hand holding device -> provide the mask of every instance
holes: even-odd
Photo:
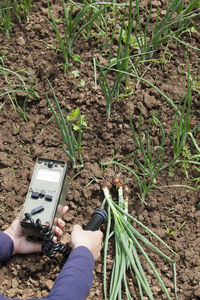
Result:
[[[74,249],[80,246],[83,246],[89,249],[93,255],[95,260],[100,256],[100,252],[102,244],[103,234],[100,230],[94,231],[95,232],[83,230],[81,226],[79,225],[74,225],[73,228],[71,236],[71,241],[72,249]]]
[[[13,222],[4,232],[10,236],[10,237],[13,241],[13,247],[14,245],[13,251],[13,255],[16,254],[27,254],[31,253],[40,252],[41,250],[41,243],[34,243],[30,241],[28,241],[25,234],[24,229],[20,224],[20,220],[22,212],[23,211],[21,211]],[[62,228],[63,230],[65,224],[63,220],[60,218],[58,218],[56,224],[54,225],[52,229],[55,234],[55,242],[57,242],[57,237],[59,238],[63,235]],[[62,217],[67,212],[68,208],[67,206],[64,206],[62,210],[61,215]]]

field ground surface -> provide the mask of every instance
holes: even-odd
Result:
[[[150,118],[160,112],[157,116],[166,131],[170,130],[174,113],[172,106],[164,100],[162,96],[145,82],[130,78],[133,93],[127,97],[120,97],[118,102],[113,101],[110,118],[106,119],[106,101],[99,84],[95,83],[93,58],[97,58],[103,65],[106,58],[94,39],[87,41],[82,37],[77,40],[74,52],[81,57],[81,63],[71,59],[68,72],[64,73],[62,54],[53,49],[59,47],[55,33],[47,20],[48,16],[47,1],[35,1],[29,17],[29,22],[16,23],[8,40],[2,31],[0,37],[1,54],[4,58],[4,67],[13,71],[24,69],[35,79],[34,88],[38,95],[38,99],[28,99],[26,105],[27,122],[15,110],[9,98],[1,96],[0,125],[0,226],[3,231],[14,220],[24,201],[30,181],[35,162],[39,156],[65,160],[68,164],[68,181],[69,185],[66,200],[69,210],[64,219],[66,224],[63,242],[69,241],[72,225],[77,223],[85,225],[89,219],[94,209],[101,207],[104,198],[101,186],[103,180],[111,181],[119,175],[129,188],[129,212],[166,242],[178,255],[167,254],[176,260],[178,300],[200,300],[200,263],[199,259],[200,229],[199,188],[193,190],[183,186],[194,186],[195,182],[190,182],[189,179],[199,177],[199,172],[191,165],[187,170],[188,180],[183,164],[178,163],[170,169],[166,169],[159,173],[154,184],[161,189],[151,189],[145,199],[145,204],[141,204],[141,199],[135,179],[128,171],[118,166],[110,165],[103,170],[99,162],[108,162],[113,158],[133,169],[133,157],[130,155],[136,148],[129,124],[129,112],[133,117],[133,124],[137,128],[140,116],[139,107],[142,111],[142,135],[144,139]],[[50,291],[59,272],[58,257],[51,260],[39,254],[15,256],[0,267],[0,293],[7,297],[18,298],[44,297]],[[163,44],[154,55],[155,60],[141,66],[141,76],[155,85],[177,104],[187,91],[187,79],[188,65],[187,46],[170,39],[164,63],[158,63],[167,46]],[[67,114],[79,107],[89,127],[82,130],[82,155],[84,167],[79,169],[72,169],[71,162],[62,149],[62,137],[47,103],[45,94],[48,93],[49,99],[53,100],[46,78],[50,81],[60,104]],[[147,249],[157,269],[162,276],[171,298],[175,300],[171,265]],[[103,299],[103,253],[95,265],[93,286],[86,300]],[[191,115],[191,128],[199,124],[200,112],[200,92],[194,89],[192,93]],[[199,81],[200,60],[198,51],[188,47],[190,62],[190,74],[195,80]],[[181,36],[181,40],[199,49],[200,34],[198,26],[196,31],[186,32]],[[147,276],[156,300],[166,299],[157,281],[147,267]],[[60,19],[62,9],[61,1],[56,0],[50,5],[55,19]],[[159,144],[159,130],[155,123],[152,132],[152,142]],[[109,247],[108,273],[113,265],[112,256],[113,250],[112,243]],[[2,73],[0,79],[0,92],[3,93],[8,88]],[[169,156],[164,159],[173,158],[170,141],[164,147]],[[23,107],[24,94],[19,92],[17,96],[19,104]],[[162,10],[163,1],[153,1],[155,8],[158,4]],[[196,153],[193,144],[189,141],[190,151]],[[137,292],[133,292],[133,299],[139,299]],[[195,137],[198,142],[199,137],[198,131]],[[104,224],[102,231],[107,230]],[[113,198],[117,197],[114,190]],[[159,247],[165,252],[164,247]]]

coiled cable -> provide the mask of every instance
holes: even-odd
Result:
[[[61,268],[67,260],[68,257],[71,251],[71,248],[69,244],[64,244],[60,242],[54,242],[54,239],[55,235],[51,230],[48,225],[43,225],[42,226],[40,218],[35,221],[32,219],[31,214],[27,213],[25,213],[25,217],[30,221],[32,226],[40,230],[40,235],[43,241],[42,243],[42,247],[41,249],[42,253],[50,258],[54,258],[58,252],[59,253],[62,254],[63,258],[61,262]]]

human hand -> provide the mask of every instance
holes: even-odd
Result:
[[[88,248],[91,252],[93,254],[95,261],[100,255],[101,246],[102,244],[103,234],[100,230],[96,231],[89,231],[83,230],[81,226],[79,225],[74,225],[73,228],[71,236],[71,240],[72,248],[74,249],[80,246],[84,246]]]
[[[25,236],[23,227],[20,224],[20,219],[22,211],[21,211],[13,222],[4,232],[4,233],[8,234],[13,241],[13,247],[14,245],[13,251],[13,255],[16,254],[27,254],[31,253],[40,252],[41,250],[41,243],[36,243],[28,241],[27,242],[26,236]],[[65,225],[65,222],[60,218],[56,219],[55,220],[54,225],[52,229],[53,232],[55,232],[56,237],[55,239],[55,243],[57,240],[57,238],[61,237],[63,232],[62,231]],[[67,212],[68,208],[67,206],[64,206],[62,210],[61,216],[63,216]]]

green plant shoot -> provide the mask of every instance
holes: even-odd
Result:
[[[72,122],[73,124],[74,122],[73,128],[75,131],[79,131],[80,129],[80,125],[78,124],[81,124],[81,128],[87,128],[87,124],[85,120],[85,115],[81,115],[80,108],[76,108],[75,110],[72,110],[71,115],[67,115],[67,120]]]

